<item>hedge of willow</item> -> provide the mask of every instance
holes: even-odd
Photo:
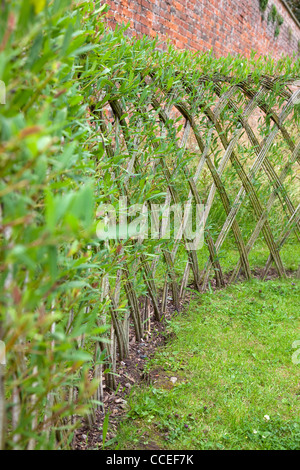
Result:
[[[156,40],[127,38],[124,27],[112,32],[105,28],[104,8],[91,2],[25,0],[2,3],[0,7],[1,153],[0,167],[1,289],[0,344],[0,448],[27,449],[69,448],[80,416],[92,424],[99,409],[103,410],[103,382],[110,389],[117,388],[116,362],[128,356],[130,325],[138,341],[148,334],[151,315],[160,322],[169,301],[178,311],[189,284],[202,291],[214,280],[217,286],[225,285],[221,251],[232,245],[238,255],[236,267],[231,273],[231,281],[252,275],[249,254],[256,242],[263,243],[269,253],[263,276],[274,266],[280,276],[286,276],[280,251],[285,243],[299,241],[299,189],[297,175],[299,160],[299,58],[284,58],[276,63],[270,58],[252,57],[248,60],[241,56],[215,59],[211,53],[197,54],[176,51],[171,47],[163,53]],[[183,209],[202,207],[192,238]],[[175,206],[169,227],[165,225],[165,210]],[[150,218],[154,225],[152,236],[143,236]],[[174,233],[175,219],[179,222],[179,232]],[[128,225],[124,230],[125,205]]]

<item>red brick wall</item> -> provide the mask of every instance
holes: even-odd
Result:
[[[279,58],[282,53],[291,55],[295,52],[299,54],[298,45],[300,38],[300,28],[291,15],[282,0],[269,0],[268,6],[263,19],[259,6],[259,0],[106,0],[105,3],[109,4],[108,22],[113,28],[116,23],[130,22],[129,34],[138,35],[145,34],[151,36],[158,35],[162,42],[169,38],[178,49],[207,50],[212,48],[217,56],[240,53],[249,56],[252,48],[262,55],[270,53],[274,58]],[[267,21],[268,12],[273,4],[284,20],[278,37],[274,38],[275,25]]]

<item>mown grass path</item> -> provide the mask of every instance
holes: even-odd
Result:
[[[202,295],[193,292],[184,313],[172,319],[167,328],[173,334],[173,338],[165,348],[159,351],[147,366],[148,370],[154,370],[158,380],[150,386],[134,389],[129,400],[130,408],[117,436],[119,449],[146,449],[152,446],[162,449],[300,449],[300,280],[290,278],[286,280],[274,280],[263,282],[255,280],[230,286],[223,290]],[[177,379],[174,385],[171,381],[170,376]]]

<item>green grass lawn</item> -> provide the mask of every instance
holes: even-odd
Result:
[[[148,387],[134,388],[128,401],[129,407],[127,415],[121,426],[117,437],[118,449],[144,449],[154,444],[161,449],[300,449],[300,354],[292,344],[300,338],[300,281],[295,279],[261,282],[256,280],[233,285],[223,290],[202,295],[194,292],[184,311],[175,317],[168,325],[168,331],[173,333],[172,338],[163,350],[158,351],[147,367],[157,378],[157,382]],[[170,380],[171,376],[178,378],[174,386]]]

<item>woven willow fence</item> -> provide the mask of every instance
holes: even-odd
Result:
[[[127,358],[131,341],[151,340],[151,320],[162,321],[167,312],[181,309],[191,290],[202,292],[259,274],[263,278],[276,274],[283,277],[299,266],[285,258],[299,241],[299,175],[300,63],[296,58],[284,57],[277,62],[265,57],[214,57],[211,52],[195,53],[174,50],[170,45],[164,53],[156,40],[128,38],[123,26],[112,31],[105,26],[103,2],[77,2],[65,1],[3,2],[0,23],[0,80],[5,86],[0,115],[1,156],[0,161],[0,449],[48,449],[69,447],[79,418],[87,416],[91,425],[104,403],[104,385],[111,390],[118,387],[117,362]],[[190,208],[192,223],[185,208]]]
[[[217,74],[211,77],[201,76],[196,82],[186,79],[182,73],[168,82],[149,72],[139,80],[139,89],[123,94],[121,81],[111,88],[108,95],[93,88],[95,105],[90,110],[96,132],[102,144],[99,172],[102,181],[107,181],[107,187],[119,188],[110,196],[102,196],[101,201],[119,209],[117,196],[126,196],[128,207],[138,203],[148,210],[153,202],[167,206],[174,204],[205,205],[196,229],[199,240],[204,229],[204,246],[202,250],[192,249],[185,235],[185,221],[182,217],[179,237],[144,239],[142,243],[134,237],[105,241],[106,249],[115,250],[115,274],[104,274],[102,280],[102,298],[109,300],[112,323],[109,343],[101,346],[108,351],[107,360],[112,373],[105,374],[108,387],[116,388],[115,371],[117,355],[121,361],[127,356],[129,347],[129,325],[132,320],[137,342],[148,332],[151,314],[159,321],[163,316],[169,301],[178,311],[188,285],[203,293],[213,277],[218,288],[235,281],[242,275],[248,280],[252,276],[249,257],[257,239],[266,245],[269,255],[260,274],[264,280],[273,264],[279,276],[286,276],[284,264],[279,251],[291,236],[299,241],[299,179],[300,147],[299,128],[293,111],[300,98],[299,81],[265,77],[255,81],[251,77],[238,83],[229,78]],[[229,243],[239,255],[236,265],[229,276],[223,273],[221,251]],[[164,286],[157,287],[155,279],[165,275]],[[151,215],[158,226],[163,215]],[[98,366],[97,376],[101,375],[102,366]],[[198,253],[206,253],[205,262]],[[102,386],[97,397],[102,400]]]

